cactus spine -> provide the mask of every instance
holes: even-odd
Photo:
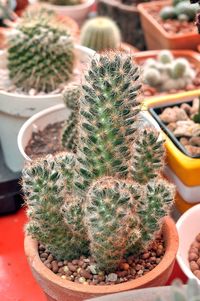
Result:
[[[116,23],[110,19],[106,17],[97,17],[86,21],[86,22],[82,28],[81,33],[81,37],[80,37],[82,45],[95,50],[98,51],[103,51],[109,49],[115,49],[119,48],[121,41],[121,36],[120,31]]]
[[[72,38],[68,33],[61,23],[59,23],[57,18],[44,12],[40,14],[36,15],[32,20],[28,20],[27,16],[18,25],[14,33],[9,39],[8,54],[8,66],[10,77],[14,84],[26,91],[27,91],[33,88],[39,91],[50,92],[58,88],[61,83],[65,83],[70,77],[72,73],[74,64],[74,48]]]
[[[27,167],[23,173],[23,183],[29,209],[30,225],[37,222],[38,231],[29,226],[27,231],[39,240],[48,245],[53,254],[68,260],[75,249],[74,258],[83,254],[92,255],[95,259],[100,270],[108,271],[114,271],[124,256],[129,252],[133,254],[138,250],[138,246],[144,249],[153,238],[156,231],[160,230],[161,224],[160,218],[167,215],[173,199],[174,191],[173,186],[160,178],[160,172],[163,165],[163,148],[156,131],[149,127],[139,130],[140,122],[138,115],[140,108],[137,99],[137,95],[141,87],[138,68],[132,60],[132,57],[121,53],[109,52],[110,53],[93,58],[81,89],[81,96],[79,100],[78,127],[78,136],[76,150],[76,154],[57,154],[53,159],[48,157]],[[54,214],[63,220],[63,225],[59,224],[59,231],[63,230],[63,237],[59,236],[60,242],[66,239],[66,243],[59,243],[51,245],[49,230],[57,242],[57,226],[55,222]],[[47,165],[54,164],[51,173],[45,170],[43,161]],[[41,191],[45,195],[44,210],[41,205],[42,199],[40,195]],[[55,203],[53,195],[49,194],[49,189],[59,201]],[[51,223],[49,229],[45,230],[47,223]],[[51,204],[58,209],[51,211]],[[68,242],[70,250],[65,250]],[[143,159],[146,164],[140,164]],[[59,244],[60,251],[56,250]],[[67,235],[64,231],[68,231]]]

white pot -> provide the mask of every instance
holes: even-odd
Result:
[[[0,139],[4,157],[7,166],[14,172],[18,172],[22,169],[23,163],[23,158],[20,153],[17,146],[17,136],[20,129],[24,122],[30,117],[36,113],[44,109],[55,105],[63,102],[62,98],[60,93],[55,95],[46,95],[30,96],[14,93],[6,92],[0,89]],[[94,51],[88,48],[81,46],[76,46],[76,52],[79,59],[87,64],[94,55]],[[0,57],[1,62],[3,57]]]
[[[24,123],[19,132],[18,137],[18,147],[20,152],[26,161],[31,161],[31,158],[26,154],[25,150],[27,145],[31,138],[34,131],[39,130],[43,130],[47,125],[52,124],[66,120],[70,113],[70,110],[66,108],[64,104],[61,104],[44,110],[36,114],[30,118]],[[159,130],[161,130],[156,122],[148,112],[142,112],[141,114],[144,120],[152,125]]]
[[[82,4],[74,5],[58,5],[48,4],[44,2],[41,2],[42,5],[45,6],[50,9],[55,11],[58,15],[64,16],[68,16],[72,18],[80,25],[82,24],[91,10],[91,9],[95,2],[95,0],[85,0]],[[37,2],[37,1],[33,0],[32,3]]]
[[[193,207],[184,213],[180,218],[176,224],[179,236],[179,247],[177,255],[177,260],[182,270],[189,279],[193,278],[197,279],[199,284],[200,284],[200,280],[194,275],[190,269],[189,264],[188,256],[188,252],[192,243],[195,241],[195,237],[200,233],[200,204],[198,204]]]

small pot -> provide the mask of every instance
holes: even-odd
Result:
[[[175,34],[171,34],[165,31],[165,30],[151,15],[148,11],[148,8],[157,6],[160,11],[163,7],[172,5],[172,0],[167,0],[165,1],[151,1],[148,3],[143,3],[138,5],[138,9],[140,14],[141,20],[147,46],[149,50],[160,49],[188,49],[197,50],[197,46],[200,40],[198,32]]]
[[[21,154],[25,160],[31,161],[30,157],[27,155],[25,150],[27,145],[31,138],[33,133],[36,129],[40,131],[42,130],[50,124],[53,124],[57,122],[61,122],[66,120],[70,113],[70,110],[66,108],[65,104],[60,104],[44,110],[34,115],[25,122],[21,128],[18,135],[18,147]],[[143,117],[144,120],[152,125],[159,130],[161,129],[152,117],[147,111],[141,113]]]
[[[179,211],[182,212],[186,211],[189,208],[200,202],[200,176],[199,178],[200,170],[200,158],[193,158],[188,156],[182,152],[172,140],[169,136],[166,130],[166,133],[163,132],[164,139],[167,152],[167,159],[166,157],[167,164],[164,171],[167,178],[171,180],[177,187],[178,195],[176,199],[176,206]],[[183,103],[190,101],[196,96],[198,96],[200,91],[191,91],[193,92],[183,93],[180,95],[172,96],[168,96],[160,98],[154,99],[149,99],[146,103],[151,113],[152,109],[155,112],[154,117],[156,113],[155,110],[159,110],[159,108],[174,106],[176,105],[179,106]],[[162,124],[159,121],[159,117],[155,119],[160,123],[161,128],[164,128]]]
[[[82,4],[74,5],[56,5],[50,4],[46,2],[41,2],[42,5],[50,9],[55,11],[58,15],[64,16],[68,16],[75,20],[80,26],[84,21],[91,10],[95,2],[95,0],[84,0]]]
[[[200,280],[194,275],[190,269],[189,265],[188,254],[191,244],[195,241],[195,237],[200,233],[200,204],[199,204],[190,209],[181,216],[176,225],[178,231],[179,237],[179,246],[177,254],[177,260],[182,270],[189,279],[193,278],[197,279],[197,280],[200,286]]]
[[[68,300],[79,301],[84,300],[87,298],[97,297],[102,295],[116,293],[138,288],[150,287],[164,285],[167,281],[173,269],[176,254],[178,247],[178,237],[176,228],[173,220],[169,217],[165,217],[163,220],[163,232],[166,248],[165,254],[161,262],[151,271],[147,274],[139,278],[124,283],[113,285],[107,285],[103,286],[99,285],[84,285],[66,280],[62,279],[47,268],[40,259],[38,253],[38,243],[29,236],[25,236],[25,252],[33,274],[37,281],[44,291],[49,301],[63,301]]]
[[[6,165],[14,172],[19,172],[23,165],[23,158],[19,152],[17,145],[17,136],[20,129],[24,122],[30,117],[36,113],[44,109],[63,102],[62,98],[60,93],[55,95],[52,94],[46,95],[31,96],[8,92],[0,90],[0,136],[1,144],[5,160]],[[82,46],[76,46],[77,56],[87,64],[88,62],[93,56],[95,52],[92,50]],[[2,52],[1,61],[2,65],[5,61],[5,52]]]

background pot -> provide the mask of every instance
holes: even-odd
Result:
[[[7,92],[0,90],[0,139],[3,152],[6,164],[12,171],[16,172],[20,171],[23,165],[23,158],[20,153],[17,146],[17,136],[20,129],[24,122],[30,117],[36,113],[44,109],[52,106],[59,103],[62,103],[62,99],[61,94],[52,95],[48,95],[30,96]],[[92,50],[85,47],[80,46],[76,46],[76,51],[78,58],[87,64],[95,52]],[[6,55],[2,52],[1,60],[4,61],[3,57]]]
[[[151,1],[148,3],[143,3],[138,5],[138,9],[140,13],[142,26],[144,32],[147,48],[151,50],[158,49],[191,49],[196,50],[199,43],[199,35],[197,31],[193,33],[171,34],[165,31],[163,27],[148,13],[148,8],[158,6],[160,10],[164,7],[172,5],[172,1],[169,0],[165,1],[157,1],[159,2]]]
[[[193,278],[197,279],[197,280],[200,286],[200,281],[191,271],[189,267],[188,254],[191,244],[195,241],[195,237],[200,233],[200,204],[193,207],[183,214],[180,218],[176,224],[179,236],[179,246],[177,256],[177,260],[182,270],[189,279]]]
[[[126,291],[131,289],[163,285],[166,283],[172,271],[178,246],[178,237],[175,225],[172,219],[168,217],[164,218],[163,231],[164,241],[165,239],[166,251],[162,261],[158,265],[158,266],[148,273],[140,278],[120,284],[114,285],[97,286],[91,285],[84,285],[61,279],[60,277],[56,275],[45,266],[40,259],[38,253],[38,243],[27,235],[25,239],[25,252],[33,274],[37,281],[44,291],[49,301],[63,301],[67,300],[80,301],[85,299],[113,293]]]
[[[70,114],[70,110],[66,108],[65,104],[60,104],[44,110],[34,115],[25,122],[21,128],[18,135],[18,147],[21,154],[24,158],[26,160],[31,161],[30,157],[26,154],[26,147],[31,138],[33,133],[36,130],[42,131],[47,125],[56,123],[57,122],[65,121],[69,115]],[[145,120],[159,130],[160,130],[159,126],[149,113],[146,111],[142,113],[143,119]]]
[[[122,40],[132,45],[141,50],[145,50],[145,44],[143,32],[141,26],[139,14],[138,10],[136,6],[137,5],[128,5],[122,4],[120,0],[98,0],[97,5],[97,10],[99,15],[107,16],[114,20],[118,25],[121,31],[122,35]]]

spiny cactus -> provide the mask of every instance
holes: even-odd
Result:
[[[29,234],[46,245],[52,253],[58,258],[66,259],[77,258],[82,255],[92,255],[96,261],[97,268],[107,272],[114,271],[122,259],[128,254],[136,254],[138,247],[145,248],[154,238],[156,233],[162,228],[162,217],[168,214],[174,195],[174,187],[161,178],[160,174],[163,164],[164,150],[158,134],[151,126],[145,127],[139,117],[140,105],[137,100],[137,96],[141,87],[139,71],[132,58],[126,54],[109,52],[92,59],[90,67],[80,88],[81,94],[78,103],[78,136],[75,154],[63,153],[45,158],[28,165],[23,172],[23,185],[28,207],[28,213],[30,221],[27,230]]]
[[[182,1],[184,0],[178,1],[180,0],[176,1],[177,0],[173,1],[173,6],[166,6],[161,9],[160,13],[160,17],[165,20],[168,19],[178,19],[181,21],[194,21],[195,19],[196,14],[199,8],[198,7],[196,4],[192,5],[191,4],[188,0]]]
[[[159,91],[167,91],[173,89],[181,89],[185,88],[189,84],[191,84],[195,76],[195,72],[190,65],[186,58],[174,58],[171,52],[167,50],[162,50],[158,55],[156,59],[147,59],[144,65],[144,72],[143,76],[144,82],[151,86],[156,88]]]
[[[109,49],[115,49],[119,48],[121,41],[121,39],[120,30],[115,22],[110,19],[106,17],[97,17],[86,21],[81,30],[81,34],[80,38],[81,42],[82,45],[95,50],[98,51],[103,51]]]
[[[66,86],[68,87],[63,91],[63,98],[64,102],[68,108],[72,110],[72,111],[69,117],[64,126],[62,134],[62,138],[61,143],[62,141],[62,146],[68,150],[76,151],[77,140],[78,132],[78,127],[77,129],[78,121],[79,100],[81,96],[81,91],[79,86],[74,84],[73,85]]]
[[[196,301],[200,301],[200,287],[195,279],[190,279],[188,282],[186,287],[183,286],[181,281],[179,280],[175,280],[172,285],[170,289],[171,290],[171,294],[170,299],[167,299],[162,296],[160,296],[154,301]]]
[[[43,2],[48,2],[50,4],[56,5],[71,6],[82,4],[84,0],[40,0]]]
[[[33,88],[39,91],[50,92],[58,88],[61,83],[65,83],[70,77],[72,73],[74,64],[74,48],[72,38],[68,33],[66,29],[54,16],[44,11],[39,13],[29,20],[27,16],[17,26],[14,32],[10,37],[8,43],[8,66],[10,77],[14,84],[26,91],[27,91]]]

